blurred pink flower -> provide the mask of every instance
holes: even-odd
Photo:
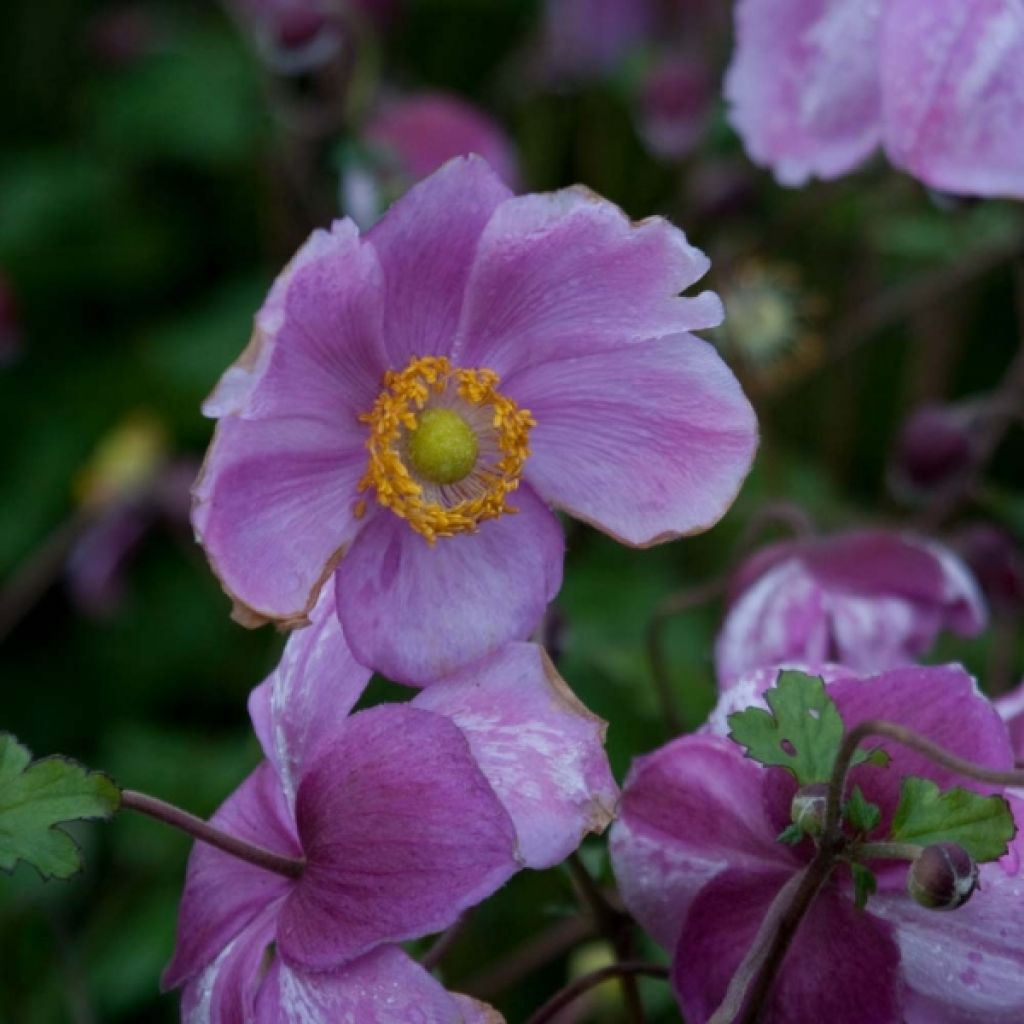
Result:
[[[911,663],[927,651],[943,627],[968,636],[978,634],[986,623],[985,605],[970,572],[951,551],[932,541],[883,530],[861,530],[826,538],[776,544],[765,548],[750,559],[733,581],[731,606],[716,644],[716,664],[720,685],[727,686],[738,676],[754,668],[792,662],[816,665],[833,661],[860,671],[875,671]]]
[[[718,323],[722,308],[715,294],[679,295],[707,271],[708,259],[660,217],[632,224],[618,208],[582,188],[516,198],[480,158],[458,158],[409,191],[363,239],[349,220],[314,234],[282,274],[257,318],[253,341],[204,406],[219,422],[194,495],[193,526],[242,621],[302,625],[324,584],[336,586],[340,621],[357,659],[395,680],[422,684],[531,633],[560,585],[564,540],[551,504],[630,544],[643,547],[709,528],[726,512],[750,467],[757,439],[755,415],[734,377],[711,346],[688,332]]]
[[[811,177],[835,178],[851,170],[882,145],[890,160],[934,189],[959,194],[1024,198],[1024,147],[1018,126],[1024,121],[1024,6],[1016,0],[805,0],[740,0],[736,8],[736,51],[725,83],[733,122],[754,161],[772,169],[781,184],[801,185]]]
[[[624,787],[619,817],[610,834],[612,862],[624,901],[635,917],[674,958],[674,989],[687,1022],[704,1024],[716,1009],[777,892],[810,860],[813,844],[785,845],[776,838],[791,821],[790,805],[798,785],[787,771],[753,762],[724,734],[726,714],[753,703],[750,687],[743,681],[721,699],[720,730],[684,736],[635,762]],[[1024,951],[1019,940],[1024,912],[1024,883],[1018,873],[1023,844],[1019,837],[1006,858],[981,866],[981,886],[968,903],[940,919],[908,898],[905,887],[906,866],[874,862],[879,887],[863,912],[855,908],[850,873],[842,867],[833,874],[802,921],[777,978],[765,1017],[775,1024],[867,1024],[1008,1024],[1024,1019]],[[906,725],[963,758],[1001,771],[1013,767],[1013,755],[1005,726],[969,676],[958,666],[900,668],[869,678],[834,674],[826,684],[847,728],[872,717]],[[892,760],[887,768],[863,764],[851,771],[850,782],[881,809],[884,830],[897,807],[901,779],[909,774],[930,779],[943,788],[957,785],[992,793],[994,788],[973,783],[900,746],[882,742]],[[1018,822],[1024,822],[1021,803],[1010,797]]]
[[[555,75],[567,77],[602,76],[610,72],[634,49],[649,42],[657,24],[657,0],[546,0],[544,7],[541,48],[545,65]]]
[[[642,84],[637,106],[641,134],[652,152],[666,158],[684,157],[696,146],[708,124],[716,97],[716,85],[708,62],[697,55],[688,57],[681,54],[661,59],[648,70]]]
[[[403,1024],[415,1018],[469,1024],[500,1020],[489,1008],[448,992],[401,949],[400,943],[445,929],[465,910],[491,894],[522,867],[549,868],[573,851],[586,832],[606,827],[618,796],[602,747],[605,725],[577,702],[537,645],[514,644],[463,674],[436,682],[412,701],[351,713],[371,675],[354,661],[334,617],[333,596],[328,590],[313,614],[313,625],[290,638],[278,669],[250,695],[250,713],[266,759],[213,816],[212,822],[225,831],[285,856],[305,858],[305,870],[299,879],[283,878],[199,843],[191,854],[181,909],[176,952],[163,980],[167,987],[184,986],[182,1018],[188,1024],[224,1024],[238,1020],[329,1024],[348,1019],[363,1024]]]

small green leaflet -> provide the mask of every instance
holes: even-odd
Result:
[[[998,796],[984,796],[961,787],[940,791],[935,783],[927,779],[911,776],[903,779],[900,800],[894,817],[891,840],[926,846],[941,842],[954,842],[959,844],[979,863],[995,860],[1006,854],[1009,843],[1017,833],[1012,813],[1006,800]]]
[[[775,686],[764,693],[770,712],[755,707],[729,715],[730,737],[746,749],[747,756],[765,765],[776,765],[788,769],[801,785],[828,781],[844,735],[844,725],[833,701],[827,694],[823,680],[797,671],[782,670]],[[869,752],[858,750],[852,761],[852,767],[867,761],[881,766],[888,763],[888,757],[880,748]]]
[[[31,763],[31,753],[10,734],[0,733],[0,870],[11,871],[20,859],[32,864],[43,877],[66,879],[81,869],[81,858],[77,843],[58,825],[75,820],[108,820],[120,806],[120,791],[113,781],[102,773],[89,771],[76,762],[59,756],[49,757]]]
[[[866,835],[873,831],[879,824],[881,817],[881,812],[879,807],[865,798],[859,786],[854,786],[852,793],[843,810],[843,817],[856,832]]]
[[[860,864],[852,863],[850,868],[854,884],[854,898],[855,906],[859,909],[864,909],[870,896],[877,890],[877,878],[871,870]]]
[[[807,834],[803,828],[795,823],[791,823],[776,837],[776,841],[782,843],[789,845],[796,845],[803,841]]]

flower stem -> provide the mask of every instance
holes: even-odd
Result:
[[[598,928],[612,946],[619,964],[629,962],[632,955],[632,943],[630,932],[632,921],[628,916],[611,905],[586,868],[578,854],[574,852],[568,858],[566,863],[580,898],[586,904]],[[620,975],[627,1018],[630,1024],[643,1024],[645,1016],[635,979],[630,973]]]
[[[222,831],[184,810],[154,797],[131,790],[123,790],[121,796],[121,807],[139,812],[180,830],[200,841],[256,866],[292,879],[301,877],[305,867],[305,861],[273,852]]]
[[[915,861],[925,847],[916,844],[892,842],[859,843],[850,849],[850,859],[860,862],[883,859]]]
[[[581,995],[605,981],[615,977],[633,979],[638,976],[644,976],[667,979],[669,971],[664,965],[634,961],[620,961],[578,978],[557,993],[528,1018],[526,1024],[546,1024],[554,1019],[557,1013],[572,1003]]]

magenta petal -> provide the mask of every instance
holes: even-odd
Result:
[[[491,894],[516,871],[514,826],[475,762],[463,732],[445,717],[407,706],[389,705],[357,713],[304,776],[297,795],[297,821],[308,866],[282,909],[278,934],[280,951],[290,963],[314,970],[327,970],[385,943],[403,941],[443,929],[455,921],[461,911]]]
[[[257,1004],[254,1024],[438,1024],[475,1024],[474,1018],[466,1016],[458,1000],[425,970],[396,946],[384,946],[334,971],[310,973],[294,970],[279,959],[271,966]]]
[[[524,468],[528,481],[546,500],[629,544],[645,546],[708,528],[727,511],[750,467],[757,444],[757,418],[734,376],[710,344],[687,334],[581,357],[539,364],[510,378],[505,389],[538,420],[530,435],[533,454]]]
[[[891,922],[902,956],[902,972],[908,992],[906,1021],[910,1024],[1017,1024],[1024,1019],[1024,876],[1009,874],[1000,863],[982,865],[980,887],[963,907],[941,916],[915,904],[904,892],[878,893],[870,902],[871,911]]]
[[[650,934],[666,948],[674,949],[686,910],[709,879],[729,866],[757,870],[774,865],[784,872],[797,866],[788,847],[776,843],[762,806],[762,768],[744,757],[735,743],[717,737],[689,735],[680,738],[634,763],[623,790],[618,821],[612,826],[610,850],[617,881],[627,907]]]
[[[203,843],[196,843],[189,859],[184,891],[180,907],[176,950],[161,980],[164,988],[177,987],[213,962],[230,942],[262,911],[283,900],[294,884],[280,875],[249,864]],[[264,763],[253,772],[210,819],[212,824],[233,835],[284,855],[297,857],[302,855],[275,774],[270,765]]]
[[[234,598],[241,618],[249,625],[272,619],[287,624],[303,624],[334,564],[359,527],[352,510],[358,498],[357,487],[367,465],[362,433],[354,422],[347,434],[310,419],[278,420],[246,420],[231,417],[221,420],[194,492],[193,525],[225,590]]]
[[[216,960],[188,983],[182,992],[181,1011],[182,1024],[251,1024],[263,975],[263,964],[274,938],[276,910],[270,909],[262,914],[241,933],[227,944]]]
[[[337,611],[356,659],[395,680],[423,686],[491,652],[508,641],[528,636],[541,620],[546,606],[560,589],[564,539],[559,522],[527,486],[522,486],[509,498],[519,513],[483,522],[475,533],[440,539],[432,545],[391,512],[380,509],[362,531],[337,574]]]
[[[579,186],[558,192],[514,198],[499,206],[481,236],[454,352],[460,365],[492,368],[503,377],[536,363],[585,355],[632,343],[720,324],[723,310],[719,298],[709,291],[690,299],[678,295],[707,273],[708,257],[688,243],[684,233],[659,217],[632,224],[619,208]]]
[[[558,864],[573,851],[588,832],[602,832],[613,817],[618,792],[602,745],[607,724],[585,709],[559,675],[543,650],[534,644],[513,643],[481,662],[423,690],[413,701],[413,705],[451,718],[464,732],[479,766],[511,816],[516,828],[521,857],[526,866],[539,869]]]
[[[498,205],[512,194],[482,158],[473,156],[453,159],[398,200],[367,236],[377,252],[384,271],[385,292],[383,340],[391,370],[403,369],[413,357],[448,354],[454,339],[468,279],[482,230]]]
[[[866,719],[882,719],[905,725],[961,757],[992,769],[1009,770],[1015,763],[1005,725],[990,702],[980,694],[973,679],[959,666],[898,668],[864,680],[849,678],[830,684],[828,693],[834,700],[848,730]],[[887,769],[866,765],[852,770],[851,783],[859,783],[868,798],[882,807],[884,817],[893,813],[898,802],[900,780],[909,774],[932,779],[942,788],[959,785],[985,792],[1002,791],[961,777],[913,751],[889,741],[871,740],[870,744],[884,747],[892,759]]]
[[[764,1018],[775,1024],[807,1024],[820,1021],[835,1024],[896,1024],[902,1021],[900,1009],[900,955],[889,925],[870,914],[856,909],[849,895],[830,884],[821,892],[802,921],[780,971]],[[689,911],[676,952],[673,979],[685,1017],[693,1024],[705,1023],[724,998],[729,981],[750,946],[770,904],[788,877],[779,871],[753,872],[732,868],[717,877],[704,888]]]
[[[724,89],[730,105],[730,118],[755,163],[770,167],[782,184],[801,185],[811,176],[833,178],[849,170],[868,156],[881,140],[880,97],[877,66],[880,11],[884,5],[876,0],[740,0],[736,7],[736,46]]]
[[[883,22],[881,61],[885,142],[891,160],[934,188],[961,194],[1024,198],[1024,148],[1020,141],[1020,127],[1024,120],[1024,9],[1014,0],[889,0]]]
[[[256,319],[254,337],[240,358],[225,373],[203,408],[208,416],[240,415],[245,418],[313,418],[329,425],[354,425],[355,416],[369,409],[380,388],[385,367],[380,347],[382,318],[383,279],[374,248],[359,238],[356,226],[349,220],[335,222],[329,231],[316,230],[277,279]]]
[[[278,667],[249,697],[249,713],[265,755],[276,769],[289,806],[294,806],[295,793],[305,768],[343,726],[370,679],[371,672],[356,662],[348,647],[335,612],[334,587],[325,587],[311,616],[311,625],[290,634]]]

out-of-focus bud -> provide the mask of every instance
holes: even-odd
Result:
[[[653,66],[644,79],[638,99],[638,116],[641,134],[648,147],[654,154],[667,159],[676,159],[686,156],[698,143],[708,123],[715,95],[714,81],[709,66],[703,61],[683,56],[674,56],[662,60]]]
[[[892,488],[899,497],[912,499],[931,496],[957,486],[974,465],[975,449],[969,416],[953,407],[936,405],[919,408],[906,420],[896,441],[890,475]]]
[[[824,828],[826,816],[829,785],[825,783],[814,783],[803,787],[796,792],[791,803],[791,821],[805,832],[813,836],[820,835]]]
[[[911,865],[908,873],[907,886],[910,896],[919,904],[929,909],[942,910],[954,910],[967,902],[977,886],[979,873],[978,865],[963,847],[955,843],[940,843],[926,847]]]
[[[1024,607],[1024,552],[1009,532],[994,524],[978,522],[969,526],[958,534],[955,545],[974,574],[994,611],[1016,612]]]
[[[82,505],[91,508],[101,508],[122,500],[133,499],[147,490],[164,464],[167,453],[167,438],[162,424],[149,413],[137,413],[128,418],[103,438],[90,459],[75,480],[75,493]]]
[[[17,306],[13,290],[4,276],[0,273],[0,368],[13,363],[21,352],[22,337]]]

